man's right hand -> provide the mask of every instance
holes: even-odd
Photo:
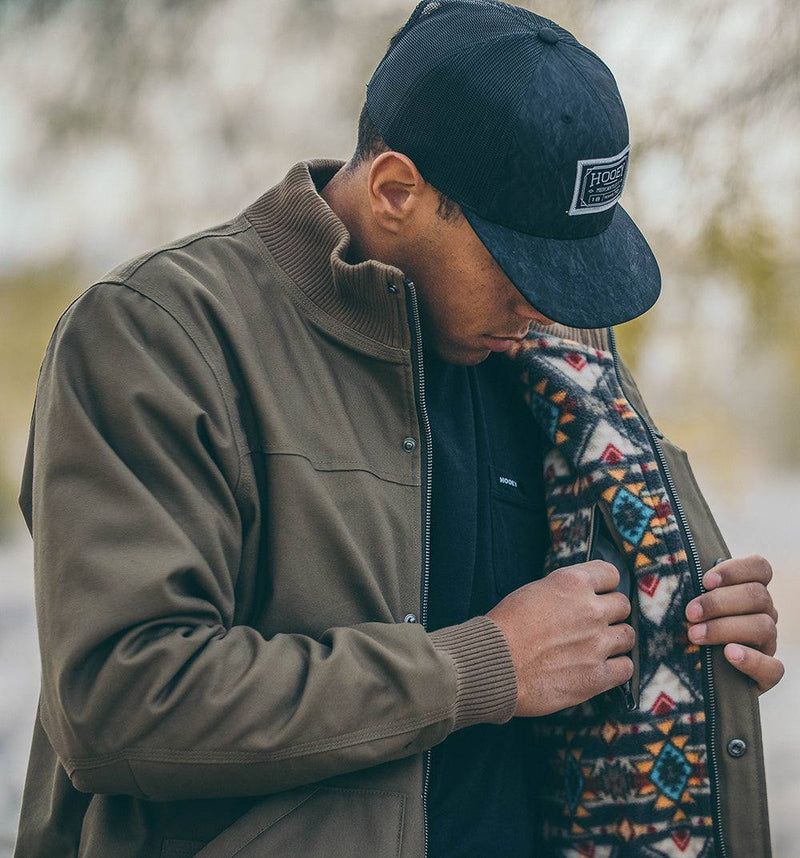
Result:
[[[620,582],[619,571],[611,564],[600,559],[559,568],[542,578],[513,591],[487,613],[503,632],[509,645],[517,676],[518,696],[515,716],[541,716],[578,704],[631,678],[633,673],[633,661],[627,654],[635,643],[635,633],[631,624],[620,622],[630,615],[630,602],[624,594],[613,590]]]

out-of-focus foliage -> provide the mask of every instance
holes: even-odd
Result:
[[[790,469],[800,465],[800,437],[796,429],[800,415],[800,253],[797,244],[782,249],[776,238],[775,231],[761,213],[757,211],[726,227],[713,217],[708,221],[702,239],[703,259],[708,271],[729,279],[742,300],[744,321],[738,341],[739,361],[751,370],[737,381],[738,407],[730,408],[733,421],[745,421],[760,445],[770,451],[772,459]]]
[[[19,492],[18,478],[24,455],[26,437],[41,359],[48,339],[62,310],[79,291],[77,267],[74,261],[62,260],[37,269],[32,267],[16,273],[0,273],[0,299],[2,306],[0,317],[0,400],[3,404],[3,419],[0,424],[0,539],[11,529],[11,523],[21,518],[16,500]]]
[[[747,302],[748,311],[754,330],[787,328],[796,341],[800,308],[798,289],[786,288],[797,283],[797,260],[788,258],[776,245],[774,231],[767,227],[763,218],[756,214],[726,228],[716,217],[707,222],[701,242],[705,252],[705,263],[710,270],[727,272],[742,289]]]
[[[298,159],[323,155],[348,158],[367,79],[414,3],[393,0],[43,0],[0,1],[0,170],[0,317],[12,333],[4,342],[4,448],[0,471],[14,492],[44,338],[70,297],[114,264],[153,246],[231,216],[262,192]],[[728,443],[703,447],[713,457],[756,448],[775,462],[800,461],[800,435],[791,430],[800,403],[797,277],[800,192],[800,20],[793,0],[721,0],[630,3],[626,0],[545,0],[522,4],[561,23],[602,56],[617,77],[631,125],[632,164],[623,202],[654,248],[664,274],[662,297],[652,311],[618,329],[621,351],[633,367],[662,427],[699,447],[713,425],[725,430]],[[69,278],[60,277],[62,258],[72,258]]]

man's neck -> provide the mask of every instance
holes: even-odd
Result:
[[[346,227],[350,235],[351,239],[346,261],[355,264],[364,260],[377,258],[368,251],[369,242],[364,240],[365,231],[357,200],[356,173],[350,172],[346,163],[328,182],[319,192],[321,196]]]

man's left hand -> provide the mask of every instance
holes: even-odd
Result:
[[[780,682],[785,670],[783,663],[774,656],[777,644],[777,613],[767,588],[772,576],[772,568],[768,561],[760,555],[749,555],[744,557],[727,559],[706,572],[703,577],[703,586],[709,591],[689,602],[686,608],[686,617],[689,622],[689,638],[693,643],[706,645],[723,644],[725,657],[735,667],[757,682],[759,695]]]

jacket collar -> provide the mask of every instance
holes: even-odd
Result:
[[[346,260],[351,237],[345,225],[318,192],[344,164],[343,160],[319,158],[301,161],[292,166],[283,179],[247,208],[244,214],[278,264],[313,303],[338,322],[392,348],[410,348],[410,334],[406,317],[404,274],[399,268],[374,260],[368,260],[353,264]],[[608,329],[604,328],[582,329],[557,324],[550,326],[532,326],[534,330],[577,341],[596,348],[609,349]]]
[[[548,326],[533,323],[530,330],[579,342],[590,347],[610,351],[610,342],[608,328],[594,328],[588,329],[576,328],[556,323]]]
[[[410,338],[404,298],[403,272],[396,267],[374,260],[368,260],[353,264],[346,260],[351,237],[343,222],[318,192],[343,165],[345,161],[330,159],[312,159],[296,163],[279,183],[268,190],[243,212],[278,264],[312,302],[336,321],[372,339],[394,348],[410,348]]]

